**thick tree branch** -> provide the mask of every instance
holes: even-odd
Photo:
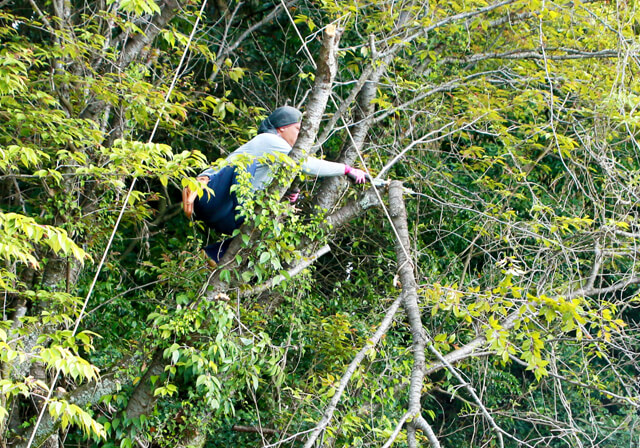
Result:
[[[138,418],[142,415],[149,415],[155,405],[156,400],[153,393],[153,387],[151,379],[152,376],[160,376],[164,371],[164,362],[161,350],[157,350],[146,371],[138,383],[128,402],[125,412],[128,419],[134,419]]]
[[[409,322],[413,341],[412,349],[414,362],[412,369],[409,390],[409,402],[407,413],[412,419],[411,425],[415,428],[421,428],[434,448],[440,448],[440,443],[429,425],[424,419],[420,420],[422,408],[421,401],[425,367],[425,346],[427,342],[427,336],[422,325],[421,314],[418,304],[417,283],[415,279],[413,262],[410,256],[410,243],[406,209],[404,204],[402,183],[398,181],[392,181],[389,187],[389,212],[397,235],[396,252],[398,267],[398,273],[402,287],[402,304]],[[415,436],[414,432],[409,432],[409,446],[415,445]],[[420,424],[416,425],[417,420]]]
[[[339,157],[337,161],[347,164],[353,164],[357,157],[357,154],[361,151],[371,125],[370,122],[375,107],[372,101],[375,97],[378,83],[383,71],[381,66],[374,74],[373,78],[364,83],[357,96],[357,102],[353,112],[353,119],[355,124],[351,127],[345,126],[345,131],[348,134]],[[321,209],[328,210],[332,209],[340,198],[342,192],[348,184],[347,180],[343,177],[332,177],[324,180],[315,196],[315,202]],[[343,111],[337,112],[343,117]]]
[[[94,405],[98,403],[102,397],[116,393],[121,389],[123,381],[118,373],[126,370],[140,361],[137,357],[131,356],[115,368],[114,372],[102,375],[100,379],[97,383],[90,383],[81,385],[61,398],[82,408],[88,405]],[[52,435],[57,431],[60,426],[60,419],[55,420],[47,413],[45,413],[35,436],[33,446],[39,447]],[[14,448],[27,448],[27,441],[24,439],[11,446]]]
[[[472,11],[462,13],[450,16],[426,27],[422,27],[413,34],[407,37],[404,41],[412,41],[420,36],[427,35],[428,33],[451,23],[467,19],[490,12],[504,6],[506,6],[516,2],[518,0],[506,0]]]
[[[486,60],[492,59],[521,60],[527,59],[544,60],[545,56],[541,51],[531,50],[511,50],[504,52],[496,52],[477,54],[462,58],[444,58],[438,61],[438,64],[444,64],[455,63],[464,64],[475,63]],[[549,48],[545,50],[556,54],[547,54],[546,60],[568,60],[598,58],[615,58],[619,56],[619,51],[609,49],[592,52],[566,48]],[[557,54],[562,51],[565,54]]]
[[[305,116],[299,136],[289,156],[296,162],[303,159],[308,155],[313,155],[311,149],[316,138],[324,112],[332,90],[337,68],[336,52],[340,36],[340,32],[332,25],[328,25],[326,29],[322,48],[318,57],[316,75],[314,86],[310,95],[308,105],[306,109]]]
[[[368,65],[363,71],[352,89],[346,99],[342,100],[338,110],[333,113],[317,140],[317,144],[320,145],[328,139],[338,121],[345,115],[347,111],[353,104],[357,97],[359,97],[364,86],[371,82],[370,78],[374,71],[374,65]],[[353,121],[358,122],[355,118]]]
[[[180,5],[179,0],[163,0],[161,8],[161,13],[153,17],[149,25],[143,34],[138,34],[128,40],[126,45],[122,50],[119,61],[119,69],[123,70],[134,60],[140,55],[144,47],[151,43],[162,29],[164,29],[171,19],[175,16]]]
[[[327,216],[326,220],[328,228],[338,228],[347,223],[356,217],[362,214],[367,210],[371,208],[381,206],[375,190],[376,187],[372,187],[362,193],[358,199],[352,200],[339,209]]]
[[[309,256],[302,259],[300,263],[295,266],[287,272],[289,277],[293,277],[298,275],[305,269],[312,265],[322,256],[331,251],[329,245],[325,245]],[[270,279],[266,282],[251,289],[239,291],[237,295],[238,298],[243,298],[259,294],[270,289],[275,285],[285,279],[280,275]]]
[[[375,40],[372,34],[370,38],[371,63],[365,69],[347,98],[334,113],[319,140],[320,145],[328,136],[339,119],[343,122],[347,137],[344,141],[338,161],[347,164],[353,164],[359,157],[372,124],[372,120],[375,107],[374,101],[381,78],[387,73],[388,67],[396,56],[404,47],[403,43],[394,42],[382,58],[378,59],[378,53],[375,46]],[[347,185],[346,179],[340,177],[324,179],[319,190],[315,196],[316,205],[325,210],[330,210],[335,207]],[[396,21],[396,30],[401,29],[412,16],[407,13],[402,13]],[[345,115],[347,109],[355,100],[355,104],[352,109],[352,122],[351,127],[347,122]]]

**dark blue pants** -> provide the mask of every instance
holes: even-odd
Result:
[[[207,185],[215,194],[205,191],[201,198],[196,198],[194,205],[194,218],[202,222],[208,227],[222,234],[231,235],[233,231],[241,226],[244,219],[238,212],[238,201],[235,193],[231,191],[231,187],[237,183],[237,167],[229,165],[212,174]],[[223,256],[232,239],[228,239],[223,241],[204,247],[206,254],[216,262]],[[257,167],[257,161],[245,168],[253,176]]]

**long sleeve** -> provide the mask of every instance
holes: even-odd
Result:
[[[228,156],[227,160],[230,161],[242,154],[258,158],[270,153],[280,153],[288,155],[292,148],[285,140],[276,134],[270,133],[263,133],[255,137]],[[306,174],[313,176],[326,177],[340,176],[345,174],[345,165],[341,163],[337,163],[319,159],[312,157],[308,157],[304,162],[302,166],[302,171]],[[270,181],[271,173],[267,165],[259,164],[252,179],[252,184],[254,189],[262,189]],[[202,174],[211,176],[216,171],[209,169]]]
[[[308,157],[302,165],[302,171],[306,174],[322,177],[331,177],[340,176],[345,174],[345,165],[341,163],[332,162],[311,157]]]

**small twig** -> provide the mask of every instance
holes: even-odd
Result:
[[[280,4],[275,6],[272,11],[260,20],[251,26],[246,30],[230,45],[226,47],[226,48],[222,46],[215,60],[219,61],[224,57],[235,51],[248,36],[256,30],[272,20],[281,13],[280,9],[284,6]],[[214,70],[208,79],[209,82],[213,82],[219,71],[219,69],[214,69]],[[294,5],[298,0],[293,0],[285,3],[285,8]]]
[[[601,249],[600,245],[598,241],[596,241],[594,249],[595,257],[593,267],[587,283],[586,285],[586,289],[591,289],[594,287],[595,281],[600,271],[601,266],[603,261],[603,253]]]
[[[432,342],[428,342],[427,347],[436,357],[458,381],[469,393],[491,426],[496,430],[501,448],[504,448],[503,434],[508,434],[498,426],[476,393],[473,387],[469,383],[464,380],[460,374],[445,358],[435,347]]]
[[[22,211],[26,216],[27,212],[26,209],[26,205],[23,197],[22,196],[21,190],[15,176],[10,176],[12,179],[14,186],[16,190],[16,196],[21,206]]]
[[[38,6],[34,0],[29,0],[29,2],[34,10],[45,25],[50,33],[54,35],[55,35],[55,30],[51,23],[46,16]]]
[[[409,413],[405,413],[402,417],[397,423],[392,433],[388,438],[384,445],[383,444],[382,448],[388,448],[394,443],[408,418],[411,417]]]

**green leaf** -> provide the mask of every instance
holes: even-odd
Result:
[[[271,254],[268,252],[264,252],[260,255],[259,262],[260,264],[264,264],[269,261],[270,257],[271,259]]]

